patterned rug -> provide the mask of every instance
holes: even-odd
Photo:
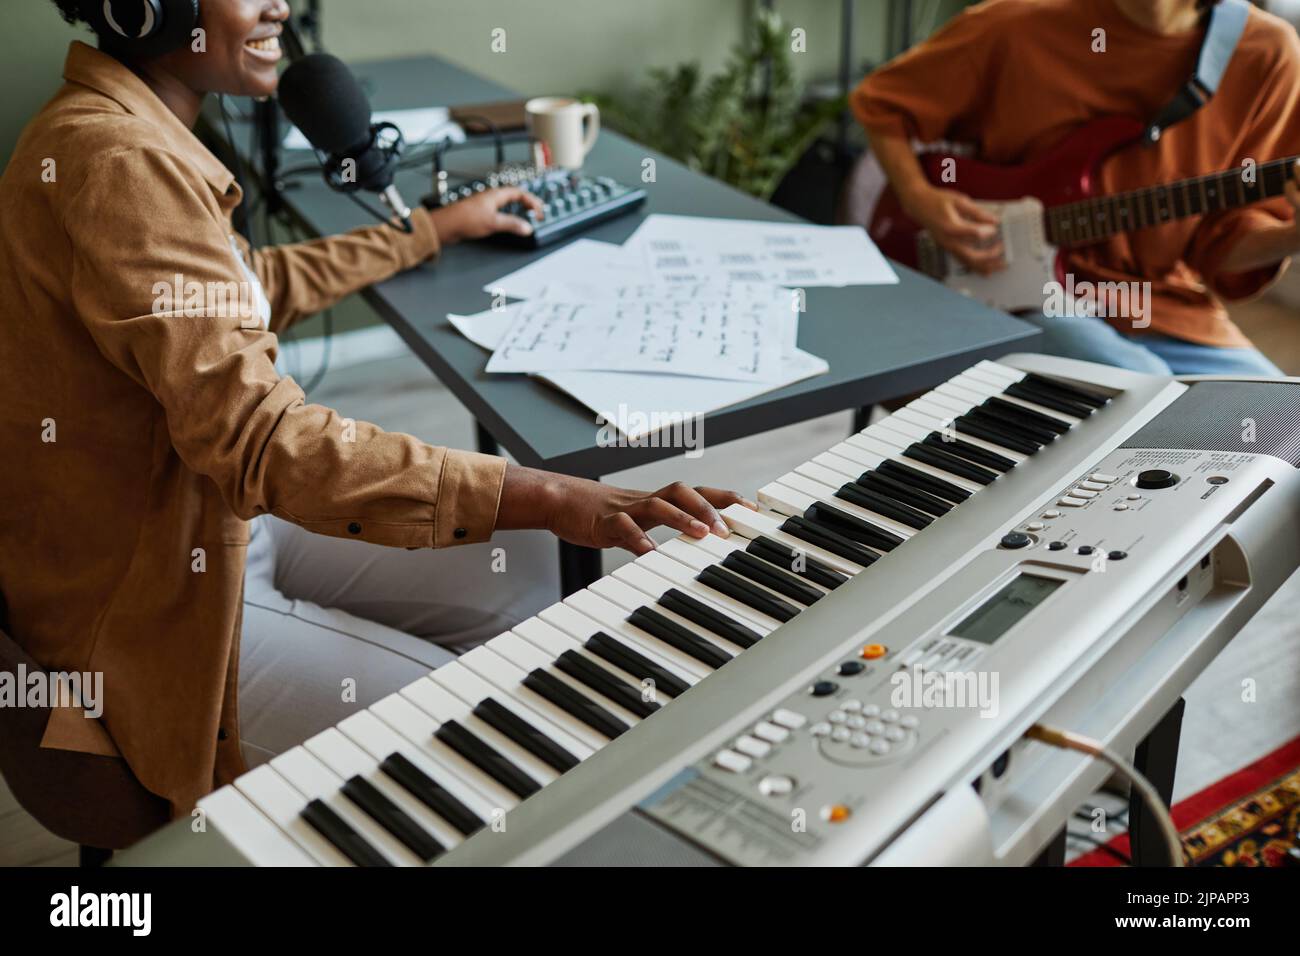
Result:
[[[1189,866],[1236,866],[1259,867],[1300,866],[1300,736],[1266,756],[1173,806],[1172,816],[1180,834]],[[1120,866],[1129,853],[1129,836],[1124,834],[1070,862],[1070,866]]]

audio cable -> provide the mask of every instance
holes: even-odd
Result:
[[[1181,840],[1168,809],[1154,785],[1128,761],[1099,741],[1081,734],[1035,723],[1026,733],[1025,737],[1059,748],[1081,753],[1105,763],[1127,780],[1138,793],[1157,823],[1169,854],[1171,867],[1185,866]]]

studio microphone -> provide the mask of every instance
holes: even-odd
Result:
[[[333,55],[313,52],[295,59],[282,75],[279,84],[278,99],[288,119],[293,122],[322,157],[324,179],[331,188],[344,193],[365,190],[379,194],[382,201],[401,220],[403,231],[412,232],[411,211],[392,183],[403,143],[400,130],[391,123],[372,124],[371,107],[364,92],[347,66]]]

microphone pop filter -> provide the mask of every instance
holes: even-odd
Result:
[[[341,156],[363,148],[370,143],[371,108],[365,93],[347,66],[335,56],[322,53],[313,53],[296,60],[284,72],[279,82],[278,99],[287,117],[315,148],[334,156]]]

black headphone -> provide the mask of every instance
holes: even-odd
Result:
[[[200,0],[79,0],[81,16],[93,29],[107,50],[136,57],[153,57],[178,49],[191,42],[192,32],[198,25]]]

